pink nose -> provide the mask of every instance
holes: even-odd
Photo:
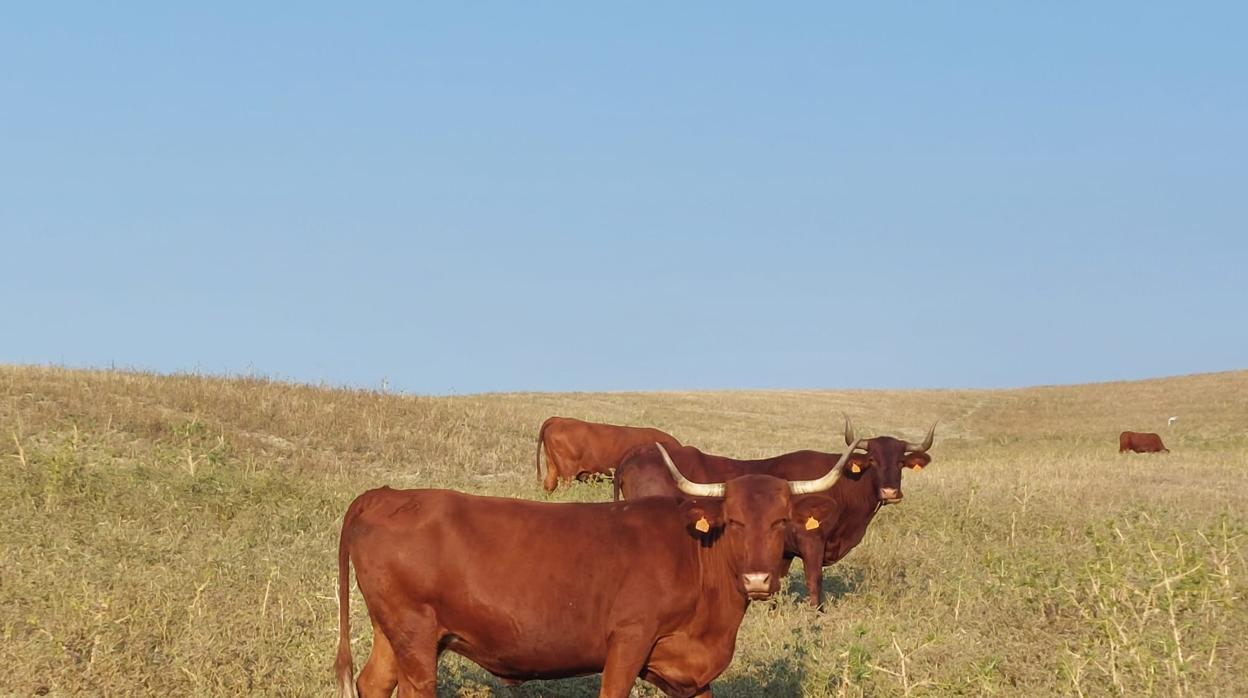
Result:
[[[756,595],[761,595],[765,596],[770,595],[771,574],[767,573],[756,572],[754,573],[746,573],[742,575],[744,586],[747,593],[752,597]]]
[[[879,498],[886,502],[893,502],[900,501],[903,496],[898,488],[888,487],[882,487],[879,491]]]

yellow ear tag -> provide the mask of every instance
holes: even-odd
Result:
[[[820,523],[817,519],[812,516],[808,518],[807,522],[805,524],[805,529],[809,531],[819,528]]]
[[[695,524],[695,529],[703,533],[709,532],[710,528],[709,522],[705,517],[701,517]]]
[[[917,472],[922,470],[923,466],[919,464],[913,465],[913,469],[916,473]]]
[[[857,463],[853,463],[851,466],[851,472],[856,473],[862,472],[860,467]]]

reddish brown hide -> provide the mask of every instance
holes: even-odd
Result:
[[[787,530],[784,573],[793,557],[803,559],[810,604],[822,606],[822,567],[838,562],[859,543],[881,505],[898,502],[902,499],[901,472],[903,468],[920,470],[932,461],[926,450],[932,446],[935,427],[934,423],[923,443],[916,444],[888,436],[880,436],[860,442],[865,453],[852,453],[843,478],[828,492],[812,497],[831,500],[831,508],[838,513],[834,520],[818,519],[818,525],[810,528],[807,521],[794,520]],[[693,447],[683,446],[669,451],[672,460],[684,476],[695,482],[725,482],[747,474],[767,474],[790,480],[809,479],[825,475],[843,455],[804,450],[758,460],[739,460],[705,453]],[[617,468],[614,486],[615,500],[656,496],[679,497],[679,492],[654,446],[642,446],[628,453]],[[846,440],[852,442],[852,426],[846,417]]]
[[[1162,442],[1160,436],[1154,433],[1147,433],[1124,431],[1120,434],[1119,443],[1120,447],[1119,452],[1121,453],[1130,451],[1138,453],[1144,453],[1169,452]]]
[[[509,683],[603,672],[601,696],[624,698],[639,675],[672,696],[709,696],[709,683],[727,667],[733,655],[737,630],[750,600],[767,598],[779,588],[775,571],[783,556],[786,522],[807,515],[791,498],[789,482],[757,474],[728,482],[722,498],[652,499],[621,503],[549,503],[475,496],[443,490],[370,490],[353,501],[344,518],[339,550],[340,641],[335,667],[342,695],[387,696],[399,685],[401,695],[435,696],[437,658],[444,649],[461,654]],[[349,639],[349,576],[352,563],[373,624],[373,652],[355,683]]]
[[[542,484],[546,492],[555,491],[559,480],[569,481],[582,478],[590,474],[611,474],[622,456],[631,449],[642,444],[661,443],[669,447],[679,446],[680,442],[667,433],[654,428],[624,426],[586,422],[578,419],[554,416],[547,419],[539,429],[536,460],[538,478],[542,478],[541,458],[544,445],[547,459],[547,471]]]

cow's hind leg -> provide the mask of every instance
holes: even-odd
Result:
[[[361,698],[390,698],[397,684],[399,675],[397,658],[387,637],[374,619],[373,624],[373,644],[371,653],[357,680],[357,689]]]
[[[437,666],[439,651],[438,645],[441,633],[433,609],[425,607],[406,610],[398,617],[395,627],[401,628],[402,633],[389,639],[397,665],[398,698],[434,698],[436,694]]]

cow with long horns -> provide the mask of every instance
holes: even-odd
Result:
[[[840,512],[835,522],[792,521],[786,536],[785,571],[794,557],[803,559],[809,601],[816,606],[823,605],[822,567],[836,563],[861,542],[866,530],[881,506],[902,500],[901,472],[904,467],[919,471],[931,463],[928,451],[934,443],[935,422],[921,442],[915,443],[888,436],[880,436],[864,440],[855,439],[852,421],[845,415],[846,444],[861,443],[861,454],[852,448],[845,454],[799,451],[759,460],[740,460],[704,453],[693,447],[671,448],[668,452],[674,466],[687,477],[703,482],[725,482],[749,474],[767,474],[786,479],[810,479],[828,472],[845,455],[849,456],[846,474],[834,488],[821,496],[833,499]],[[661,454],[652,447],[643,447],[628,453],[617,468],[614,489],[615,499],[634,499],[651,496],[679,497],[680,493]]]
[[[355,498],[344,517],[339,548],[340,637],[335,666],[341,696],[389,696],[397,685],[404,696],[436,696],[437,658],[446,649],[462,655],[509,683],[603,672],[600,698],[626,698],[638,676],[672,696],[710,696],[709,684],[728,666],[734,653],[736,634],[750,601],[769,598],[780,586],[776,571],[784,553],[786,527],[791,520],[835,521],[838,513],[831,499],[817,496],[836,485],[849,458],[848,453],[832,468],[813,480],[790,481],[767,475],[747,475],[722,484],[694,484],[671,465],[669,474],[684,499],[657,498],[621,503],[551,503],[469,495],[445,490],[371,490]],[[350,644],[349,582],[352,563],[374,629],[373,646],[368,661],[356,681]],[[577,584],[559,584],[558,593],[546,593],[553,579],[577,579]],[[662,444],[654,445],[670,465]]]

